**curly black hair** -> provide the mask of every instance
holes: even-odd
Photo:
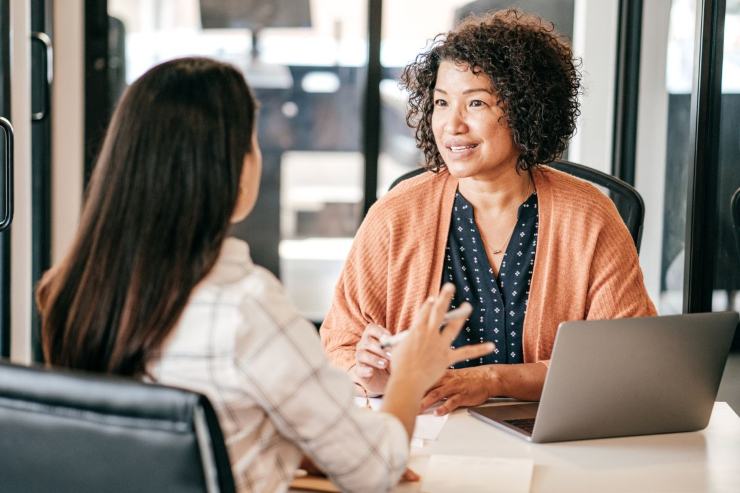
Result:
[[[406,123],[415,130],[416,145],[424,152],[427,170],[437,172],[446,166],[435,143],[431,122],[434,105],[434,92],[439,64],[445,60],[466,65],[475,73],[484,73],[491,79],[494,91],[519,151],[517,167],[524,170],[553,161],[561,155],[575,131],[577,118],[580,113],[578,97],[581,92],[579,61],[574,59],[569,43],[555,31],[552,23],[517,9],[509,9],[468,18],[447,34],[437,34],[428,50],[418,55],[414,62],[404,68],[400,84],[410,92]]]

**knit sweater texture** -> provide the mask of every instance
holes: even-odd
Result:
[[[635,245],[613,202],[604,194],[587,182],[542,165],[531,172],[538,196],[539,226],[534,267],[523,329],[524,362],[549,362],[558,326],[563,321],[627,318],[656,315],[656,310],[646,291]],[[459,181],[444,170],[437,174],[427,172],[402,182],[373,205],[359,229],[335,289],[334,298],[320,331],[324,348],[333,364],[347,371],[355,364],[355,348],[367,324],[379,324],[393,333],[410,328],[415,313],[425,299],[440,290],[444,255],[451,219],[452,205]]]

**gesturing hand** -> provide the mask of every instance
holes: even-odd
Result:
[[[494,344],[488,343],[464,346],[455,350],[450,346],[460,331],[471,309],[470,304],[464,303],[458,308],[459,316],[440,328],[454,292],[454,285],[445,283],[438,295],[428,298],[418,310],[413,323],[404,339],[394,347],[391,353],[393,364],[393,371],[388,381],[382,410],[398,417],[407,432],[408,436],[412,436],[418,411],[423,397],[429,388],[440,379],[448,367],[457,361],[479,357],[494,351]]]
[[[412,376],[424,391],[439,380],[450,365],[462,360],[475,358],[490,353],[494,348],[492,343],[475,344],[452,349],[451,345],[464,325],[465,316],[451,321],[440,329],[445,314],[454,293],[454,286],[446,283],[438,296],[429,298],[418,311],[409,334],[392,352],[394,372]],[[469,313],[470,305],[464,302],[460,307]]]

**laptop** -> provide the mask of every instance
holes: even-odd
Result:
[[[510,403],[499,405],[475,407],[468,410],[472,416],[537,443],[665,433],[696,431],[707,427],[738,320],[738,313],[724,312],[596,321],[573,321],[560,324],[555,340],[550,364],[539,403]]]

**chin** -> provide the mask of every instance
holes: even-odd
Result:
[[[472,163],[467,163],[456,161],[449,162],[445,162],[448,171],[452,177],[459,179],[466,178],[476,175],[478,170],[477,167],[473,166]]]

